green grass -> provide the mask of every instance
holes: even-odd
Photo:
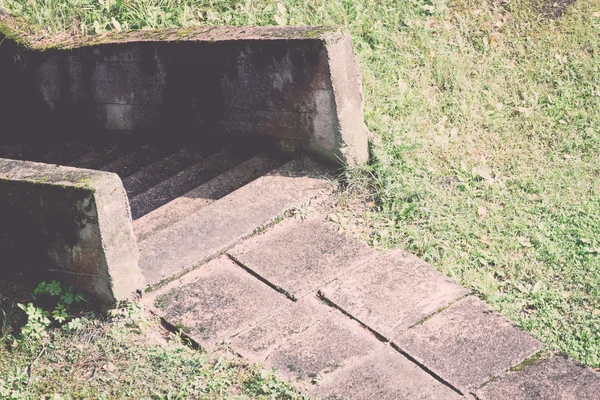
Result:
[[[53,328],[48,331],[48,336],[38,340],[20,339],[0,329],[0,398],[4,400],[39,399],[157,399],[305,399],[288,384],[275,377],[273,373],[249,364],[225,350],[208,355],[192,348],[178,335],[170,334],[160,326],[157,320],[146,317],[138,307],[132,304],[120,310],[119,316],[108,322],[94,319],[75,332],[68,332],[60,328]],[[0,323],[4,319],[0,313]]]
[[[375,136],[372,145],[373,161],[368,170],[354,173],[355,186],[368,187],[375,203],[368,215],[374,245],[406,247],[473,290],[487,302],[548,345],[551,350],[562,351],[588,365],[600,367],[600,34],[600,0],[578,0],[559,20],[540,16],[541,0],[478,1],[474,0],[301,0],[275,1],[159,0],[118,1],[0,0],[0,4],[30,21],[47,27],[47,33],[93,33],[113,29],[139,29],[206,24],[265,25],[278,23],[345,26],[352,34],[363,74],[367,124]]]

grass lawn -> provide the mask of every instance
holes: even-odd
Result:
[[[137,304],[130,304],[118,309],[108,322],[97,318],[82,322],[76,330],[50,328],[42,338],[19,338],[9,325],[19,325],[21,315],[13,300],[26,301],[32,285],[20,286],[0,280],[0,400],[44,399],[49,400],[87,399],[153,399],[157,400],[186,399],[274,399],[299,400],[306,399],[287,383],[280,380],[270,371],[251,365],[224,349],[208,355],[191,347],[186,339],[163,328],[157,319],[149,316]]]
[[[55,34],[93,34],[116,29],[139,29],[208,24],[257,25],[281,24],[300,25],[342,25],[352,33],[363,76],[366,101],[366,121],[373,134],[372,146],[373,162],[368,168],[350,174],[357,187],[367,187],[372,206],[366,216],[373,245],[406,247],[474,291],[495,308],[546,344],[550,350],[563,352],[592,367],[600,367],[600,0],[576,0],[562,14],[552,0],[452,0],[239,0],[110,0],[0,0],[0,5]]]

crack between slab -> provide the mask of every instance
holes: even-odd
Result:
[[[470,395],[476,400],[481,400],[481,398],[474,392],[469,392]]]
[[[193,349],[199,351],[207,351],[207,349],[201,346],[199,342],[194,339],[188,334],[181,329],[177,328],[172,324],[167,321],[164,317],[160,317],[160,321],[162,326],[167,330],[179,336],[184,340],[184,344],[186,344]]]
[[[324,303],[328,306],[333,308],[339,311],[344,315],[350,319],[357,322],[358,324],[372,334],[376,339],[385,344],[390,343],[390,340],[386,338],[386,337],[370,327],[366,324],[355,317],[340,307],[332,301],[327,298],[323,292],[320,289],[317,293],[317,297]]]
[[[465,396],[462,392],[447,381],[411,356],[405,351],[400,348],[390,340],[347,312],[330,300],[319,290],[317,294],[319,299],[329,306],[339,311],[344,315],[360,324],[364,328],[372,334],[380,341],[391,346],[395,350],[401,354],[416,365],[433,378],[448,388],[462,396]],[[467,296],[464,296],[454,302],[456,302]],[[446,308],[445,306],[442,310]],[[434,316],[437,312],[433,314]]]
[[[276,285],[265,278],[244,264],[229,253],[227,253],[228,258],[241,268],[252,276],[268,286],[272,289],[287,297],[290,301],[297,302],[298,300],[295,296],[279,286]]]
[[[452,390],[461,396],[464,396],[465,394],[453,385],[434,372],[422,363],[417,360],[408,353],[400,348],[399,346],[392,342],[390,342],[390,346],[409,360],[419,367],[428,374],[440,383]]]
[[[467,297],[473,295],[469,292],[457,298],[456,299],[445,306],[440,308],[429,314],[414,324],[405,329],[407,330],[406,331],[415,327],[423,324],[432,318],[441,313],[448,308],[453,305],[459,302]]]
[[[538,361],[542,356],[543,350],[541,349],[525,359],[519,363],[502,372],[490,377],[484,382],[476,387],[474,390],[482,389],[483,388],[490,383],[506,376],[511,373],[517,373],[525,368],[530,365]],[[478,400],[481,399],[473,392],[468,392],[472,395]]]

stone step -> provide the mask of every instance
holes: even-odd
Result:
[[[307,160],[295,160],[259,178],[169,227],[155,233],[139,243],[140,251],[140,267],[149,285],[157,285],[163,281],[177,277],[202,264],[227,250],[265,225],[279,217],[292,208],[306,202],[333,187],[326,172],[315,164]]]
[[[130,205],[133,219],[135,220],[149,213],[159,207],[168,203],[178,197],[218,176],[242,162],[239,158],[225,151],[222,151],[218,153],[206,158],[138,195],[130,199]]]
[[[281,161],[272,158],[264,155],[257,155],[222,174],[134,221],[134,230],[139,241],[143,240],[153,233],[165,228],[221,198],[257,178],[271,171],[281,165]]]
[[[115,142],[102,146],[98,146],[88,153],[69,163],[68,166],[79,168],[99,170],[104,166],[130,153],[133,145],[125,143],[113,143]]]
[[[134,174],[143,168],[163,158],[169,154],[169,150],[151,145],[143,145],[130,153],[119,158],[101,167],[100,170],[115,173],[123,179]]]
[[[21,145],[13,145],[9,146],[2,146],[0,149],[0,158],[15,159],[22,159],[22,156],[25,150],[25,146]]]
[[[201,161],[202,157],[196,152],[183,148],[177,152],[153,163],[143,168],[137,172],[123,179],[123,184],[129,197],[131,198],[147,190],[192,165]]]
[[[30,160],[41,161],[41,157],[50,150],[54,149],[55,144],[45,138],[34,140],[30,138],[24,138],[20,143],[8,146],[2,151],[5,155],[1,158],[7,158],[21,160]]]
[[[40,158],[40,162],[49,163],[49,164],[66,165],[83,156],[93,151],[91,146],[78,140],[75,140],[64,144],[53,150],[45,154]]]

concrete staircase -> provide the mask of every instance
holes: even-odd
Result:
[[[206,350],[223,345],[246,358],[274,368],[310,395],[328,399],[453,399],[466,398],[483,400],[516,399],[596,399],[600,389],[600,376],[565,357],[538,358],[543,345],[490,309],[487,305],[419,259],[403,251],[375,251],[357,239],[339,231],[337,224],[326,221],[324,208],[316,204],[308,214],[303,205],[317,198],[324,202],[333,186],[327,170],[306,159],[285,160],[249,151],[239,154],[216,147],[196,149],[129,143],[84,144],[74,140],[46,152],[27,146],[8,146],[0,150],[0,157],[14,157],[114,172],[120,176],[129,197],[134,228],[140,252],[140,266],[148,287],[143,301],[169,324],[181,328]]]

